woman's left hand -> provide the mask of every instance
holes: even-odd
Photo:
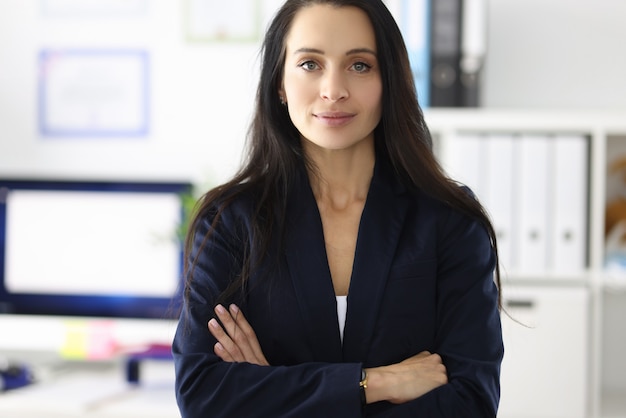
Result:
[[[259,365],[269,365],[262,351],[255,333],[239,308],[232,303],[227,311],[222,305],[217,305],[215,309],[216,316],[222,322],[223,326],[214,318],[208,322],[208,328],[211,333],[218,341],[214,347],[214,353],[224,361],[229,362],[246,362]]]

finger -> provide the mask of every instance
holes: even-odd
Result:
[[[438,354],[434,353],[424,358],[424,361],[434,366],[440,366],[445,368],[442,357]]]
[[[228,353],[220,342],[217,342],[214,346],[214,353],[224,361],[227,362],[235,362],[234,358]]]
[[[233,361],[241,361],[243,356],[242,354],[237,352],[237,348],[228,335],[221,326],[216,319],[212,318],[208,323],[208,327],[210,332],[217,340],[216,346],[219,343],[219,351],[222,352],[228,353],[227,357]],[[220,357],[224,357],[223,353]]]
[[[224,351],[228,352],[230,358],[234,361],[240,362],[245,361],[245,357],[239,348],[222,327],[217,321],[217,320],[213,318],[208,322],[208,327],[211,334],[217,339],[221,346]]]
[[[234,318],[244,316],[239,313],[239,309],[232,313],[228,311],[221,305],[217,305],[215,311],[231,341],[224,344],[226,350],[228,350],[239,361],[246,361],[252,363],[258,363],[259,361],[252,346],[252,342],[249,340],[247,335]],[[255,342],[256,340],[256,336],[248,323],[248,327],[253,336]],[[235,345],[238,352],[232,351],[236,349],[230,347],[231,343]],[[239,360],[240,357],[237,352],[241,354],[242,360]],[[247,324],[244,317],[243,321]]]
[[[268,365],[255,332],[239,308],[235,304],[231,304],[229,308],[230,312],[236,323],[246,337],[252,353],[255,358],[257,363],[263,365]]]
[[[217,305],[214,310],[215,313],[222,325],[225,332],[232,338],[234,338],[234,336],[237,332],[237,325],[228,311],[221,305]]]
[[[430,373],[431,378],[436,384],[441,385],[448,383],[447,369],[443,363],[442,357],[438,353],[433,353],[424,359],[424,364],[427,365],[427,369]]]

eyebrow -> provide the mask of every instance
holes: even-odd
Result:
[[[357,54],[366,53],[371,54],[377,56],[376,52],[374,50],[367,48],[355,48],[346,52],[346,56]],[[293,54],[302,53],[314,53],[324,55],[324,51],[314,48],[303,47],[296,50]]]

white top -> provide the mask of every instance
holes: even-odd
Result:
[[[337,310],[339,326],[341,339],[343,343],[343,336],[346,318],[347,308],[347,296],[336,296],[337,302]]]

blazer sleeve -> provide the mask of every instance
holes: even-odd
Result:
[[[373,409],[368,416],[441,418],[446,417],[496,417],[500,394],[500,367],[504,352],[498,300],[498,292],[493,276],[496,260],[487,231],[480,223],[458,213],[451,211],[438,228],[437,251],[437,319],[434,351],[441,355],[447,370],[449,383],[438,388],[413,401],[390,408]]]
[[[237,265],[245,239],[245,217],[237,217],[228,212],[224,212],[219,227],[212,230],[212,234],[198,255],[204,235],[211,229],[211,219],[202,220],[197,232],[189,262],[194,264],[194,257],[198,254],[191,281],[175,335],[172,348],[176,375],[175,386],[177,402],[183,418],[202,417],[313,417],[328,416],[328,411],[347,417],[362,416],[362,409],[358,384],[362,365],[355,363],[306,363],[290,366],[260,366],[247,363],[231,363],[222,361],[212,350],[216,341],[207,329],[207,323],[213,315],[213,308],[217,297],[242,267]]]

